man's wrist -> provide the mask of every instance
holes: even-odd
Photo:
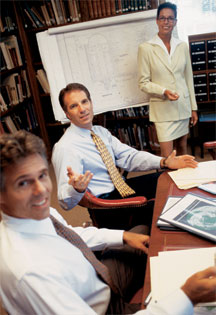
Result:
[[[160,167],[161,165],[161,169],[164,169],[168,168],[167,162],[167,158],[162,158],[161,160]]]

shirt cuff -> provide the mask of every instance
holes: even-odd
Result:
[[[76,191],[77,190],[73,189],[71,198],[69,194],[68,197],[63,197],[61,200],[59,197],[59,203],[64,210],[69,210],[75,207],[80,201],[83,197],[85,193],[85,191],[81,193]]]
[[[170,315],[173,314],[178,315],[182,315],[186,314],[189,315],[193,315],[193,305],[189,298],[187,296],[181,289],[178,289],[174,291],[174,292],[170,294],[165,298],[160,301],[151,301],[148,308],[151,315],[151,310],[153,314],[157,314],[156,312],[158,310],[162,311],[160,312],[158,314]]]

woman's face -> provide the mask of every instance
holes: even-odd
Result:
[[[177,22],[175,18],[174,12],[173,10],[168,8],[165,8],[161,10],[158,18],[156,21],[158,26],[159,32],[158,34],[164,36],[171,35],[174,27],[175,27],[176,23]]]

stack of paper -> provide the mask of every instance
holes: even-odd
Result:
[[[201,197],[199,195],[188,193],[166,211],[162,213],[159,217],[160,220],[167,222],[182,229],[209,239],[216,242],[216,204],[214,199]]]
[[[167,173],[169,174],[169,175],[173,180],[179,189],[188,189],[194,187],[196,187],[202,184],[208,183],[216,180],[216,161],[208,161],[206,162],[201,162],[199,163],[197,168],[187,168],[179,169],[175,171]]]
[[[182,250],[172,251],[159,252],[159,255],[154,257],[150,257],[151,286],[152,294],[152,298],[158,301],[162,299],[166,296],[172,293],[175,289],[180,288],[191,275],[197,272],[207,268],[215,264],[216,247],[211,247],[207,248],[203,248]],[[201,303],[204,305],[216,305],[216,301],[211,303]]]
[[[170,208],[179,201],[182,197],[169,196],[163,209],[161,213],[162,214],[163,214]],[[169,223],[162,220],[161,221],[159,217],[156,224],[157,224],[157,225],[160,229],[169,230],[179,230],[178,228],[174,226]]]

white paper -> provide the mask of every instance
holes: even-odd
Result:
[[[162,214],[164,213],[177,202],[183,197],[175,197],[171,196],[169,197],[168,197],[167,201],[164,207],[162,212],[160,213]],[[169,227],[173,227],[172,225],[166,222],[159,219],[158,218],[157,225],[158,226]]]
[[[202,184],[211,182],[216,180],[216,161],[208,161],[206,162],[201,162],[199,163],[197,168],[187,168],[179,169],[175,171],[167,173],[169,174],[169,175],[173,180],[179,189],[186,189],[194,187],[196,187]]]
[[[171,293],[176,289],[182,286],[189,277],[195,273],[214,265],[214,259],[216,251],[216,247],[209,247],[207,248],[203,248],[182,250],[172,251],[159,252],[159,256],[154,257],[150,257],[151,288],[152,294],[152,298],[158,301],[162,299],[166,296]]]

